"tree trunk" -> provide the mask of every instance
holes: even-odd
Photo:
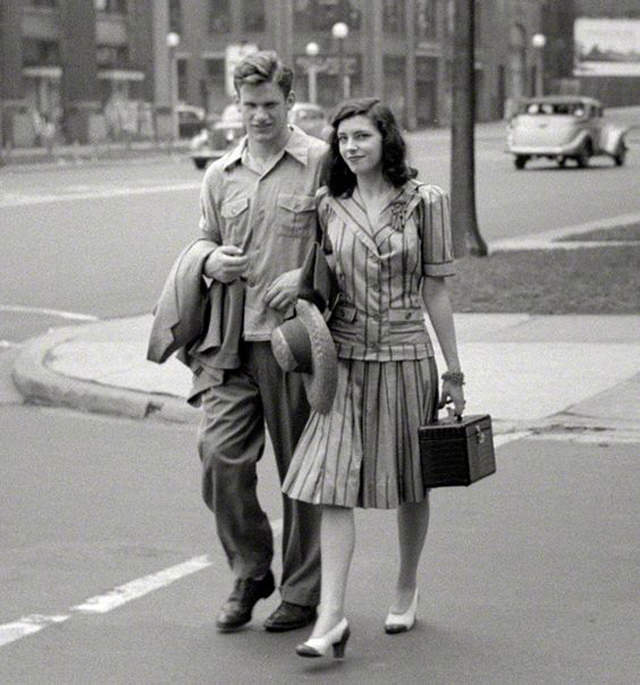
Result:
[[[488,253],[487,245],[480,234],[477,221],[475,194],[475,170],[474,147],[475,101],[474,38],[474,0],[455,0],[455,15],[452,99],[451,148],[451,209],[454,250],[457,258],[470,252],[485,257]]]

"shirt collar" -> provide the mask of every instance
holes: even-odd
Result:
[[[289,125],[291,134],[283,151],[305,166],[308,164],[310,143],[309,138],[301,129],[294,125]],[[235,147],[228,153],[227,160],[224,166],[225,171],[234,165],[241,162],[243,154],[247,146],[248,139],[246,134]]]

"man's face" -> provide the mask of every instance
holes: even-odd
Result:
[[[279,87],[275,83],[269,82],[258,84],[245,84],[240,87],[238,102],[245,128],[250,139],[260,143],[278,142],[287,129],[287,120],[288,112],[294,101],[293,92],[286,98]]]

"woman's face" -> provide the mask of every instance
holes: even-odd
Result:
[[[337,136],[339,151],[347,166],[356,176],[381,171],[382,165],[382,136],[377,127],[364,115],[356,115],[340,122],[337,131]]]

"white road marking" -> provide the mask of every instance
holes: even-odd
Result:
[[[162,571],[139,578],[117,587],[105,594],[92,597],[78,605],[72,606],[70,610],[86,613],[106,613],[131,601],[139,598],[151,592],[166,586],[186,576],[209,567],[213,563],[206,554],[188,560],[177,565],[162,570]]]
[[[103,614],[141,597],[153,591],[163,588],[189,575],[209,567],[213,563],[207,555],[201,555],[155,573],[139,578],[117,587],[106,593],[89,598],[77,605],[70,607],[69,611],[85,614]],[[71,614],[57,615],[49,615],[31,614],[6,624],[0,625],[0,647],[38,632],[51,625],[63,622],[71,618]],[[271,522],[274,537],[278,537],[282,533],[283,519],[278,519]]]
[[[59,317],[65,319],[85,321],[99,321],[98,317],[95,316],[61,310],[52,309],[17,305],[0,305],[0,311],[19,313],[40,314]]]
[[[62,623],[71,617],[68,615],[47,615],[34,614],[20,618],[13,622],[2,625],[0,625],[0,647],[27,636],[35,633],[53,624]]]
[[[80,200],[103,199],[114,197],[124,197],[134,195],[143,195],[200,189],[201,182],[190,182],[138,188],[117,188],[70,194],[62,194],[36,195],[30,196],[10,195],[3,198],[0,195],[0,208],[26,206],[40,204],[75,201]]]

